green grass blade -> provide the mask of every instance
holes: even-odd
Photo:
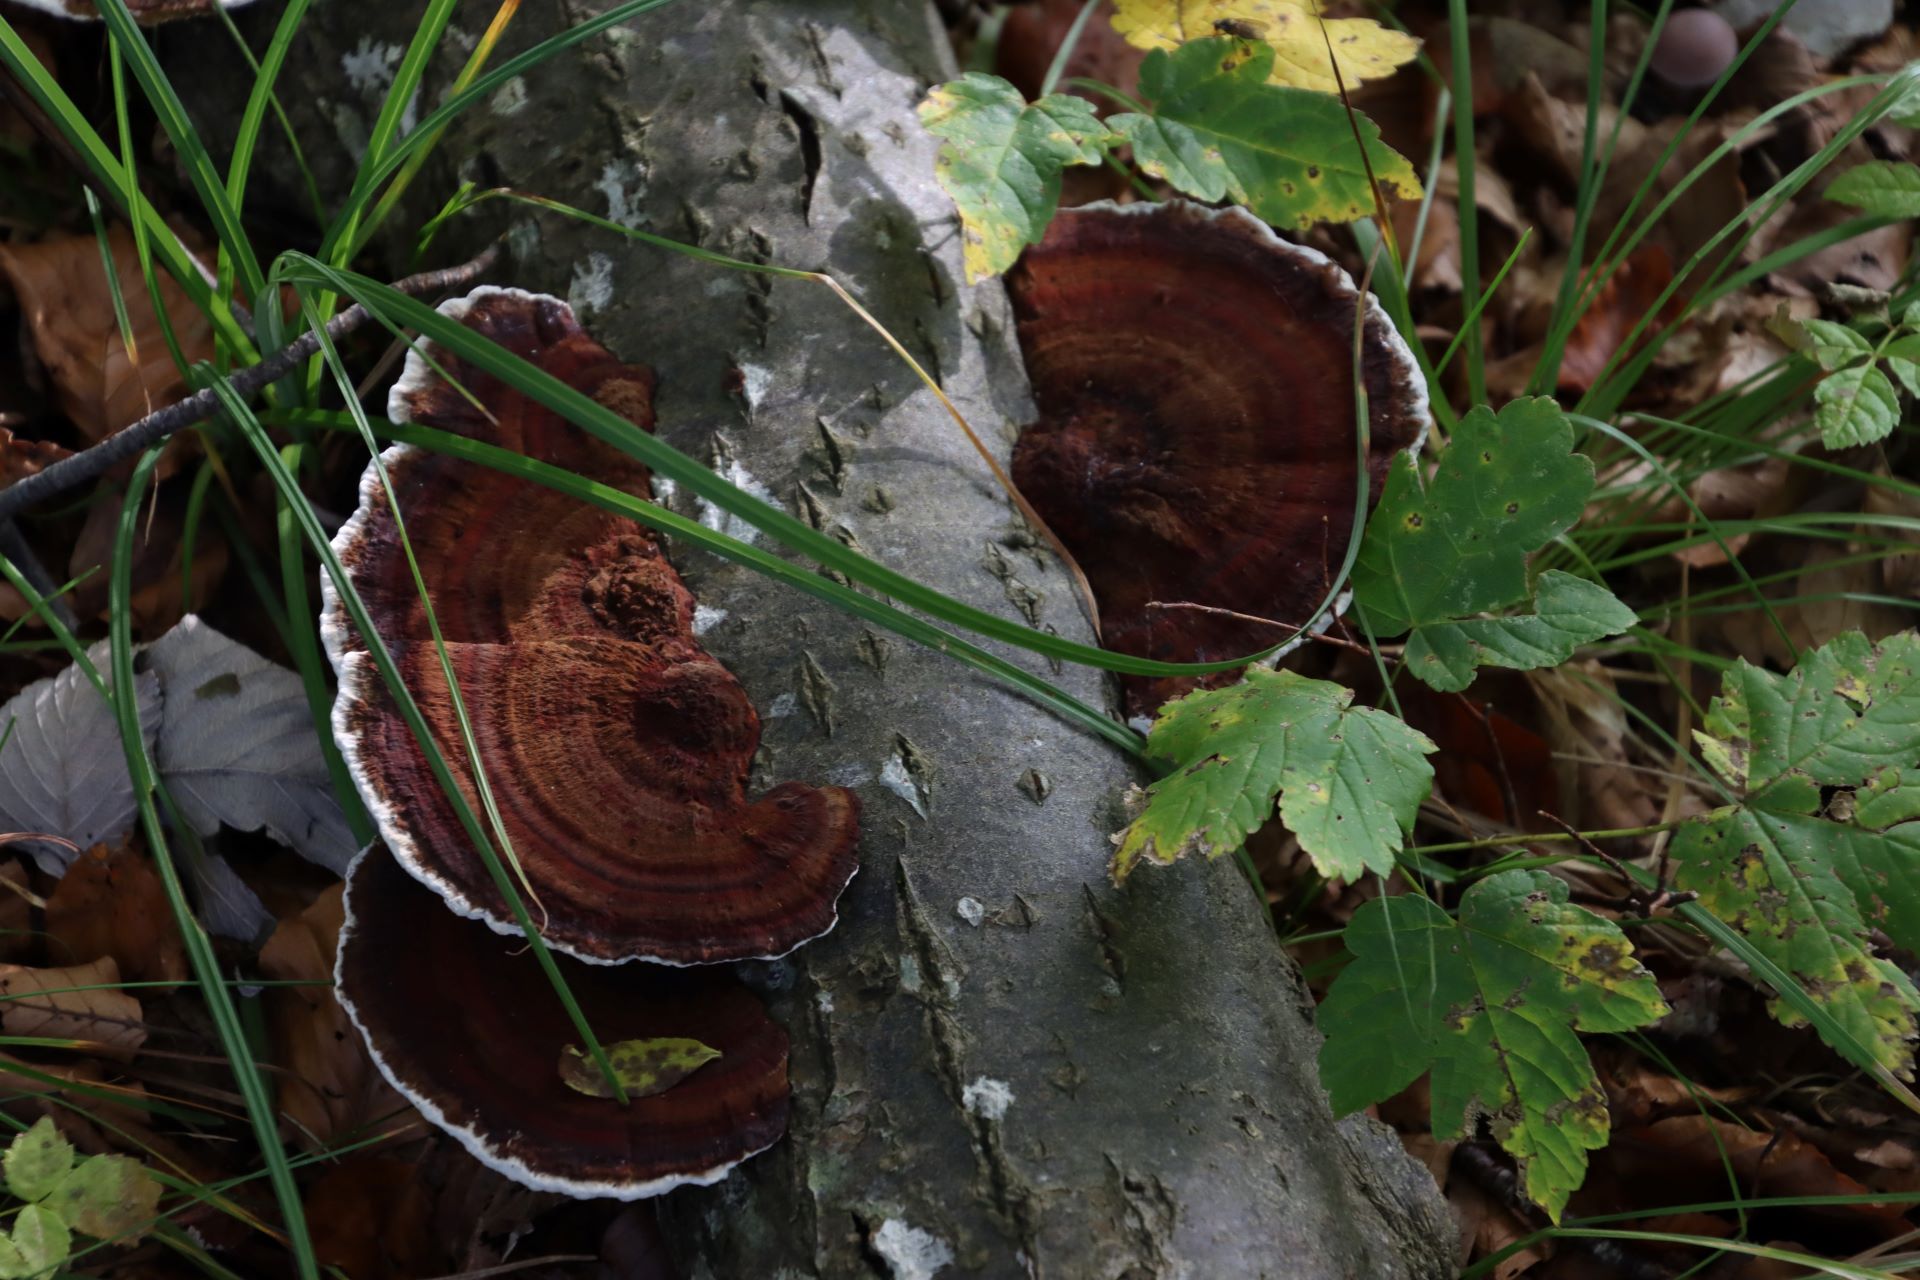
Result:
[[[583,1043],[592,1049],[599,1044],[525,907],[499,855],[461,791],[413,696],[310,505],[302,499],[287,504],[309,545],[318,556],[404,720],[422,750],[437,785],[442,789],[467,835],[481,856],[528,942],[530,952],[553,987]],[[298,485],[250,408],[225,382],[215,384],[223,403],[281,493],[298,497]]]
[[[852,550],[788,514],[741,491],[708,468],[529,363],[511,355],[474,331],[387,285],[329,267],[303,255],[288,254],[288,279],[337,289],[354,297],[390,329],[416,329],[440,346],[530,397],[666,478],[820,564],[950,624],[1048,657],[1128,674],[1186,676],[1233,670],[1271,655],[1279,646],[1217,662],[1182,664],[1138,658],[1063,639],[1016,623],[941,594]]]
[[[211,317],[216,330],[235,352],[252,353],[251,339],[230,308],[217,304],[212,286],[172,229],[130,183],[128,176],[110,149],[5,17],[0,15],[0,65],[23,88],[85,162],[98,184],[118,201],[125,202],[129,221],[139,221],[151,237],[162,266],[177,280],[195,306]]]
[[[124,0],[99,0],[98,8],[116,46],[126,60],[174,148],[187,177],[210,219],[223,250],[236,264],[249,297],[258,297],[265,283],[258,260],[244,232],[236,210],[183,106]]]
[[[315,256],[331,261],[338,252],[342,238],[351,239],[351,230],[380,186],[403,166],[410,155],[437,137],[454,118],[511,79],[538,66],[570,48],[642,14],[664,6],[671,0],[630,0],[537,44],[479,77],[463,91],[453,94],[418,122],[413,130],[392,145],[378,163],[364,166]]]
[[[658,505],[585,477],[488,443],[413,424],[372,421],[377,436],[414,445],[524,478],[643,524],[688,545],[696,545],[1005,682],[1065,718],[1135,756],[1142,754],[1140,735],[1036,675],[931,624],[755,546],[710,529]],[[357,425],[343,414],[306,412],[268,414],[271,422],[355,431]]]
[[[318,1280],[319,1268],[307,1231],[302,1202],[277,1133],[277,1112],[252,1053],[210,939],[191,910],[171,854],[155,800],[158,784],[145,745],[135,696],[115,696],[112,701],[140,810],[141,826],[167,894],[186,951],[244,1101],[283,1216],[296,1269],[302,1280]],[[110,644],[115,691],[134,690],[131,591],[132,544],[141,502],[161,453],[152,449],[135,468],[122,505],[110,584]]]

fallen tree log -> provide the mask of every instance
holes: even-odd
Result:
[[[1141,873],[1117,891],[1105,871],[1130,766],[1120,753],[1002,686],[729,564],[681,549],[674,556],[705,608],[703,643],[743,681],[766,721],[763,763],[780,777],[857,786],[866,806],[861,864],[835,932],[758,973],[793,1036],[794,1117],[788,1139],[714,1189],[670,1198],[672,1233],[694,1276],[1435,1277],[1451,1274],[1450,1223],[1429,1176],[1371,1119],[1333,1120],[1316,1077],[1309,997],[1246,883],[1228,862]],[[753,261],[833,272],[922,360],[1001,453],[1032,412],[1002,290],[962,283],[958,229],[913,106],[954,68],[926,0],[765,0],[664,8],[501,88],[441,144],[463,178],[550,196],[624,224]],[[728,272],[541,211],[508,207],[510,261],[494,278],[570,298],[591,330],[621,356],[656,368],[661,436],[833,535],[951,595],[1077,639],[1091,638],[1067,575],[1037,543],[937,402],[863,324],[816,284]],[[420,6],[314,5],[281,87],[325,195],[337,198]],[[216,143],[237,119],[234,69],[208,43],[170,50],[192,107]],[[604,0],[525,6],[503,46],[509,54],[609,6]],[[1099,673],[1068,669],[1048,677],[1096,705],[1115,696]],[[408,200],[417,220],[447,196],[451,174],[429,168]],[[444,85],[478,32],[447,41],[428,90]],[[752,530],[679,494],[663,500],[743,537]],[[467,220],[441,234],[453,254],[498,228]],[[256,186],[291,171],[267,149]],[[279,10],[266,4],[245,23],[261,39]]]

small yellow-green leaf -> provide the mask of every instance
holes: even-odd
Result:
[[[67,1259],[71,1250],[71,1236],[66,1223],[56,1214],[43,1205],[34,1204],[23,1207],[14,1224],[9,1238],[29,1276],[40,1276],[51,1272]]]
[[[1344,939],[1354,958],[1335,981],[1316,1018],[1324,1034],[1319,1070],[1336,1112],[1344,1115],[1391,1096],[1430,1070],[1432,1127],[1436,1138],[1461,1137],[1480,1116],[1489,1119],[1494,1137],[1519,1161],[1525,1192],[1557,1221],[1569,1195],[1584,1180],[1588,1151],[1604,1147],[1610,1124],[1605,1096],[1576,1032],[1623,1032],[1659,1019],[1667,1010],[1651,975],[1633,958],[1631,944],[1613,922],[1568,902],[1568,885],[1543,871],[1510,871],[1488,876],[1463,894],[1457,921],[1426,897],[1410,894],[1375,899],[1356,911]]]
[[[1365,18],[1323,19],[1318,0],[1115,0],[1114,29],[1136,47],[1149,50],[1171,50],[1189,41],[1228,33],[1251,36],[1272,46],[1276,55],[1267,76],[1274,83],[1335,95],[1343,81],[1349,91],[1367,80],[1388,76],[1418,55],[1420,40]]]
[[[722,1052],[696,1040],[684,1038],[652,1038],[615,1042],[605,1046],[606,1054],[617,1078],[629,1096],[640,1097],[666,1092],[709,1062],[720,1058]],[[563,1047],[559,1063],[560,1077],[571,1088],[592,1097],[612,1098],[614,1093],[592,1059],[580,1048],[570,1045]]]
[[[74,1151],[50,1118],[42,1117],[27,1130],[14,1138],[2,1157],[8,1190],[17,1198],[31,1202],[44,1198],[73,1167]]]
[[[136,1159],[115,1155],[96,1155],[79,1162],[53,1189],[42,1203],[73,1229],[100,1239],[132,1240],[155,1224],[162,1185]]]
[[[924,128],[944,140],[936,164],[936,178],[955,203],[962,220],[963,260],[970,283],[995,275],[1009,268],[1026,245],[1039,242],[1057,207],[1063,167],[1099,163],[1110,133],[1084,98],[1053,93],[1030,105],[1012,84],[994,75],[970,73],[933,89],[918,109]]]
[[[1388,872],[1433,781],[1427,758],[1436,745],[1395,717],[1370,708],[1350,709],[1351,691],[1339,685],[1255,666],[1240,685],[1192,693],[1163,707],[1149,735],[1148,752],[1170,770],[1145,790],[1142,810],[1116,840],[1112,876],[1119,882],[1142,860],[1166,864],[1191,851],[1215,858],[1235,851],[1273,812],[1277,795],[1281,819],[1325,876],[1353,880],[1368,870]]]

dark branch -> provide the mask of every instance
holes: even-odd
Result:
[[[141,419],[95,445],[51,465],[0,491],[0,529],[10,524],[19,514],[42,502],[95,479],[182,430],[214,416],[222,403],[214,388],[208,388]],[[226,384],[245,399],[254,396],[320,350],[321,336],[310,329],[284,348],[226,378]],[[393,283],[393,288],[413,295],[463,286],[488,269],[499,254],[497,243],[464,265],[414,275]],[[357,303],[325,323],[326,336],[334,341],[356,330],[370,318]]]

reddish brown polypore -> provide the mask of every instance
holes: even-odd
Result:
[[[346,915],[336,966],[336,992],[387,1079],[482,1162],[526,1185],[575,1196],[632,1199],[716,1181],[738,1162],[772,1145],[784,1132],[788,1113],[787,1038],[753,993],[719,973],[673,971],[650,965],[588,966],[560,957],[558,963],[590,1026],[604,1043],[668,1037],[696,1039],[721,1054],[664,1092],[620,1104],[569,1088],[557,1069],[563,1050],[581,1039],[541,972],[518,943],[451,914],[376,843],[348,872]]]
[[[382,455],[478,742],[479,756],[549,944],[587,960],[691,964],[780,955],[833,926],[836,900],[855,870],[858,800],[849,790],[785,782],[749,803],[744,786],[759,739],[759,719],[739,684],[693,637],[694,600],[644,526],[507,474],[401,445]],[[329,582],[322,633],[341,681],[333,727],[362,795],[399,862],[458,912],[512,933],[511,912],[433,775]],[[433,357],[487,409],[483,413],[413,354],[390,399],[390,417],[490,441],[646,498],[651,493],[647,469],[446,351]],[[483,813],[430,630],[376,469],[363,477],[360,508],[333,542],[475,813]],[[565,303],[515,290],[483,288],[441,310],[646,429],[652,425],[650,372],[621,363],[580,329]]]
[[[1366,463],[1370,494],[1378,495],[1391,455],[1418,442],[1429,415],[1421,374],[1384,312],[1323,254],[1281,240],[1244,210],[1170,204],[1094,205],[1059,213],[1042,243],[1028,250],[1008,280],[1040,418],[1017,441],[1012,469],[1017,485],[1076,557],[1099,599],[1104,644],[1123,653],[1180,662],[1226,659],[1272,646],[1286,628],[1190,608],[1148,609],[1150,603],[1197,605],[1294,626],[1308,621],[1340,569],[1352,530],[1358,466],[1352,369],[1355,321],[1363,322],[1361,372],[1370,405]],[[1147,712],[1193,686],[1191,681],[1128,679],[1129,712]]]

